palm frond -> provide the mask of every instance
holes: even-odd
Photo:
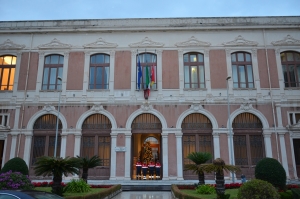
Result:
[[[80,168],[86,168],[84,169],[93,168],[97,166],[100,166],[102,162],[102,161],[99,157],[95,155],[96,156],[92,156],[91,158],[86,157],[82,157],[78,156],[77,157],[80,161]]]
[[[212,155],[210,153],[204,152],[193,152],[189,154],[188,154],[187,158],[194,162],[194,163],[198,165],[206,163],[208,160],[212,159]]]

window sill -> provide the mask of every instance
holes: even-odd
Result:
[[[96,92],[94,91],[99,92],[107,92],[111,90],[107,89],[88,89],[87,92]]]
[[[205,88],[194,88],[196,89],[188,88],[184,88],[183,91],[207,91],[207,89]]]
[[[0,92],[13,92],[13,90],[0,90]]]
[[[137,89],[134,91],[144,91],[146,89]],[[151,91],[158,91],[158,89],[148,89]]]
[[[284,90],[299,90],[300,88],[300,87],[288,87],[284,88]]]
[[[258,90],[255,88],[233,88],[233,90],[239,91],[240,90]]]
[[[38,92],[61,92],[63,90],[41,90]]]

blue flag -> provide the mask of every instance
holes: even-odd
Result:
[[[140,63],[139,54],[138,57],[138,78],[137,82],[138,86],[138,89],[140,89],[141,80],[142,74],[142,69]]]

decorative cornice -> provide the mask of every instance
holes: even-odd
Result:
[[[246,40],[240,35],[239,36],[235,38],[235,40],[228,42],[221,43],[223,44],[221,45],[228,46],[257,46],[258,44],[258,42],[257,42]]]
[[[114,48],[118,46],[116,43],[111,43],[107,42],[101,38],[98,39],[98,40],[92,43],[83,45],[84,48]]]
[[[93,107],[91,109],[92,111],[99,112],[104,110],[103,106],[99,104],[97,104],[93,105]]]
[[[164,45],[164,43],[155,42],[150,39],[147,37],[146,37],[140,42],[129,44],[130,47],[163,47]]]
[[[147,102],[144,102],[141,106],[141,108],[140,109],[144,111],[146,111],[153,110],[153,106]]]
[[[203,106],[199,104],[192,104],[190,108],[191,110],[198,111],[203,109]]]
[[[241,104],[240,109],[246,111],[250,111],[248,110],[253,109],[252,104],[248,103],[243,103],[245,104]]]
[[[50,43],[44,44],[37,46],[37,48],[42,49],[70,49],[72,46],[68,44],[61,43],[58,39],[54,38]]]
[[[55,109],[55,107],[50,105],[51,104],[46,104],[43,108],[43,110],[47,112],[54,111]]]
[[[277,46],[300,46],[300,40],[297,40],[292,37],[293,36],[287,35],[283,40],[275,41],[271,42],[272,45]]]
[[[193,36],[191,38],[186,41],[182,42],[177,42],[175,45],[175,46],[180,47],[187,47],[202,46],[209,46],[212,44],[208,42],[204,42],[197,39]]]
[[[0,44],[0,49],[7,50],[19,50],[25,48],[25,45],[21,45],[13,43],[11,40],[7,39],[3,44]]]

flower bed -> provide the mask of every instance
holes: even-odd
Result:
[[[49,182],[46,181],[42,182],[32,182],[32,185],[35,187],[51,187],[53,185],[53,181]],[[109,188],[113,186],[114,185],[95,185],[91,184],[90,187],[93,188]],[[63,182],[60,184],[64,187],[68,184]]]

